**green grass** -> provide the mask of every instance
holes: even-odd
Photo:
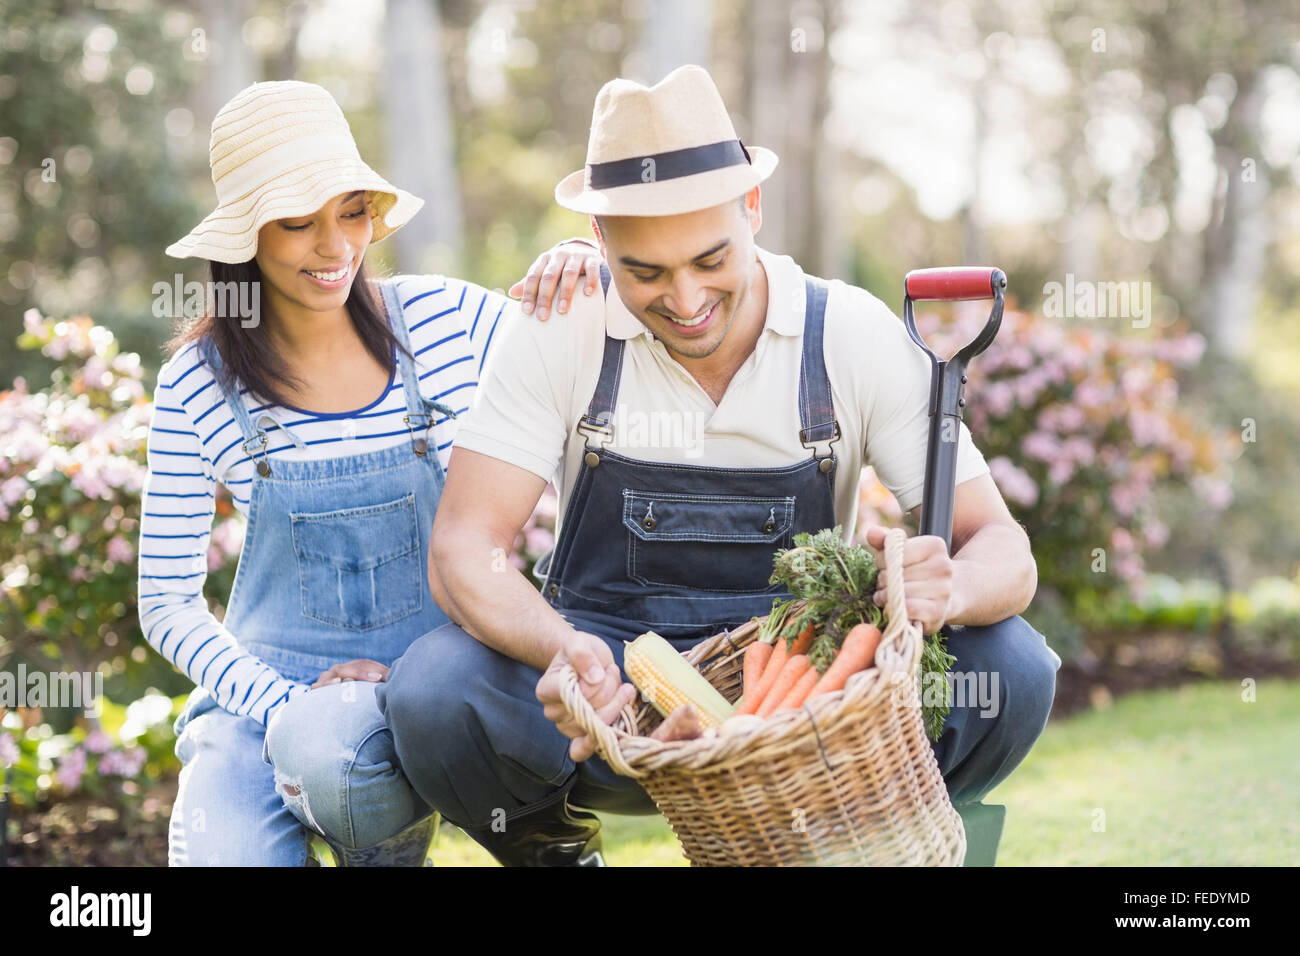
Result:
[[[1297,865],[1300,854],[1300,683],[1271,680],[1258,683],[1255,702],[1243,702],[1240,683],[1217,681],[1120,697],[1112,707],[1051,724],[1025,762],[984,801],[1007,805],[1007,824],[999,851],[998,865]],[[1104,831],[1094,830],[1094,820],[1103,820],[1096,810],[1104,811]]]
[[[1300,683],[1272,679],[1258,684],[1255,703],[1242,702],[1242,687],[1236,682],[1212,682],[1121,697],[1109,708],[1051,722],[1028,759],[984,801],[1007,805],[1007,821],[997,860],[1003,866],[1070,865],[1300,865]],[[603,815],[607,860],[611,865],[686,866],[675,837],[663,818]],[[445,826],[434,851],[436,865],[496,865],[489,855],[456,829]]]

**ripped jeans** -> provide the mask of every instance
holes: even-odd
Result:
[[[168,863],[174,866],[306,866],[311,830],[344,849],[368,848],[384,842],[432,812],[411,787],[398,765],[392,739],[375,701],[376,683],[352,681],[315,689],[286,703],[266,730],[257,721],[225,712],[203,688],[195,689],[176,725],[176,752],[183,765],[170,822]]]

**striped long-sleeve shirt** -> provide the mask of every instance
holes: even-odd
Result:
[[[244,440],[210,368],[193,345],[180,351],[160,370],[147,449],[148,474],[143,494],[139,549],[139,618],[147,642],[231,712],[267,724],[279,706],[308,687],[290,680],[239,646],[238,635],[231,633],[210,613],[202,593],[218,482],[230,490],[235,507],[247,516],[254,466],[241,447]],[[422,394],[462,413],[469,409],[490,344],[504,319],[508,298],[458,279],[435,276],[398,276],[398,292],[409,332]],[[270,432],[269,456],[292,460],[324,459],[338,454],[343,441],[349,455],[378,450],[409,439],[401,371],[398,367],[384,393],[367,407],[344,413],[320,414],[256,402],[244,389],[240,394],[252,417],[266,410],[303,440],[305,448],[298,448],[277,428]],[[447,467],[458,420],[439,416],[433,430],[440,462]],[[235,700],[234,687],[245,690]]]

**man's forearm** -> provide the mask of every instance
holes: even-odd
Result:
[[[993,624],[1021,613],[1029,606],[1037,587],[1037,570],[1027,538],[1021,529],[1002,524],[989,524],[977,531],[954,557],[954,603],[957,609],[947,623],[977,626]]]
[[[572,628],[507,559],[509,549],[486,533],[453,531],[434,535],[431,547],[430,586],[439,604],[462,628],[486,645],[510,657],[542,670],[548,667]]]

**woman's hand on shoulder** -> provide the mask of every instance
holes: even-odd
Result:
[[[585,277],[584,294],[593,295],[598,287],[601,259],[593,246],[582,240],[566,240],[538,256],[523,279],[515,283],[509,290],[510,296],[522,296],[522,308],[525,314],[532,314],[536,305],[538,320],[547,321],[553,305],[559,314],[565,314],[581,280]]]
[[[310,689],[314,689],[344,681],[357,680],[380,682],[386,680],[389,668],[375,661],[366,659],[358,659],[335,665],[321,674]]]

